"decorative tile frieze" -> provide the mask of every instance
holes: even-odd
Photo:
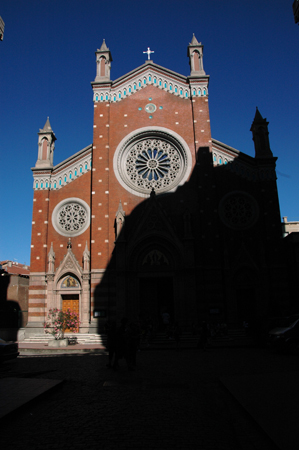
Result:
[[[71,162],[67,160],[63,163],[60,164],[53,169],[52,173],[34,172],[34,179],[33,190],[58,190],[69,184],[92,169],[92,160],[91,153],[83,155],[81,159],[75,159],[75,161]]]
[[[141,74],[137,74],[128,80],[121,83],[116,81],[110,85],[95,85],[93,89],[94,91],[94,102],[118,102],[132,95],[147,86],[151,85],[181,98],[189,99],[191,97],[206,97],[208,94],[208,77],[203,77],[202,79],[192,80],[188,80],[186,77],[186,82],[184,83],[168,75],[156,72],[157,71],[149,69]]]

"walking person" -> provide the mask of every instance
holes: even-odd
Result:
[[[107,368],[112,368],[113,362],[113,357],[115,357],[116,351],[116,325],[115,321],[108,321],[105,326],[105,330],[107,337],[107,341],[108,359]]]
[[[126,337],[127,325],[128,319],[124,317],[121,321],[121,326],[117,329],[116,334],[116,340],[115,357],[113,365],[113,369],[116,370],[119,368],[119,360],[126,356]]]

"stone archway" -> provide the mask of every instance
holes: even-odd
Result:
[[[157,274],[143,274],[145,275],[139,278],[139,315],[144,320],[152,320],[159,328],[161,325],[162,313],[167,312],[170,316],[171,321],[174,322],[174,298],[173,277],[168,274],[162,274],[162,276],[158,276]]]

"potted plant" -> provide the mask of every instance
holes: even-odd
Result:
[[[48,346],[53,347],[63,347],[68,345],[68,339],[64,337],[65,331],[75,333],[79,331],[79,326],[80,322],[77,313],[68,309],[64,311],[55,308],[49,310],[47,317],[47,321],[45,322],[44,327],[45,333],[53,335],[53,340],[49,341]]]

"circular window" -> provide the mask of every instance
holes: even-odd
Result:
[[[52,222],[53,226],[58,233],[62,235],[71,237],[80,235],[89,227],[90,223],[90,209],[86,202],[78,198],[70,198],[64,200],[57,205],[54,210],[52,216]]]
[[[156,105],[151,103],[149,105],[148,103],[145,107],[145,111],[149,113],[152,113],[156,111]]]
[[[247,193],[235,191],[235,192],[226,195],[221,201],[219,207],[219,214],[222,221],[225,225],[231,228],[236,229],[245,229],[250,227],[254,225],[257,221],[259,212],[258,205],[255,199]]]
[[[179,184],[185,181],[191,170],[191,155],[188,146],[178,135],[170,134],[156,130],[149,129],[146,131],[140,132],[129,137],[121,142],[116,151],[114,159],[114,168],[117,178],[126,189],[138,195],[149,195],[152,189],[159,193],[173,190]]]

